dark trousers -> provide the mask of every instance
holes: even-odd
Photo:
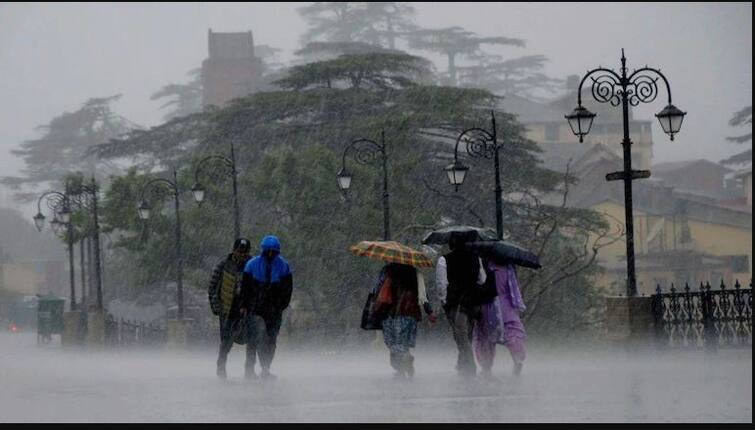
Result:
[[[249,319],[247,345],[247,362],[248,362],[250,348],[259,357],[261,368],[269,370],[275,354],[276,349],[277,337],[280,330],[282,319],[282,314],[268,316],[252,315]],[[252,363],[254,363],[254,353],[252,353]]]
[[[445,309],[446,315],[452,330],[454,340],[456,344],[458,352],[456,370],[462,374],[472,375],[476,373],[476,366],[472,346],[472,342],[474,319],[470,317],[467,313],[461,312],[458,306]]]
[[[234,328],[238,328],[237,324],[243,324],[247,325],[244,332],[249,333],[249,318],[228,319],[222,316],[220,318],[220,344],[217,365],[224,367],[227,361],[227,357],[234,343],[236,331]],[[256,348],[247,341],[246,346],[246,359],[245,368],[248,370],[253,370],[255,363],[255,356]]]

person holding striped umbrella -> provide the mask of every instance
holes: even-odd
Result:
[[[421,320],[421,307],[427,313],[429,321],[434,324],[437,319],[427,298],[424,278],[416,267],[433,267],[432,261],[425,254],[393,241],[375,242],[363,241],[349,249],[356,255],[377,259],[388,263],[381,270],[375,290],[376,297],[369,312],[372,318],[378,321],[382,329],[384,341],[390,352],[390,363],[396,372],[395,377],[399,379],[411,379],[414,374],[414,359],[409,350],[416,345],[417,322]]]

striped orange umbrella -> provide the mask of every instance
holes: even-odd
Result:
[[[360,256],[364,256],[388,262],[409,265],[416,267],[433,267],[433,263],[425,253],[418,251],[394,241],[362,241],[350,247],[350,251],[356,255]]]

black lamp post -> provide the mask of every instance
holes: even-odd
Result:
[[[458,191],[458,186],[462,185],[469,167],[465,165],[458,160],[458,151],[459,145],[462,140],[465,142],[466,150],[471,157],[478,158],[494,159],[495,183],[496,223],[497,236],[499,240],[503,240],[502,213],[502,189],[500,179],[500,170],[499,151],[503,144],[498,144],[496,130],[494,111],[491,111],[491,131],[480,128],[472,128],[462,131],[457,139],[454,152],[454,163],[447,166],[444,169],[448,176],[450,183],[454,186],[456,191]]]
[[[200,205],[205,198],[205,189],[199,181],[199,175],[204,172],[202,168],[213,162],[218,162],[227,169],[226,176],[231,176],[232,180],[233,199],[234,211],[234,239],[240,238],[240,222],[238,198],[237,183],[237,173],[234,148],[233,144],[230,144],[230,158],[220,155],[210,155],[200,160],[195,171],[195,182],[191,190],[195,200]]]
[[[581,81],[578,90],[578,105],[572,113],[565,116],[574,134],[583,142],[583,136],[589,133],[592,122],[595,115],[582,106],[581,99],[583,86],[588,77],[591,79],[591,91],[594,99],[601,103],[609,103],[613,106],[622,106],[623,114],[623,171],[606,174],[606,181],[624,180],[627,263],[628,281],[627,294],[630,298],[637,295],[633,231],[632,183],[634,179],[646,178],[650,176],[650,170],[632,170],[631,159],[631,141],[629,135],[629,105],[635,106],[654,101],[658,93],[657,80],[662,79],[667,90],[668,104],[660,113],[656,114],[664,132],[669,135],[672,141],[680,129],[685,113],[672,104],[670,86],[666,78],[659,70],[645,66],[627,75],[626,60],[622,48],[621,67],[621,75],[612,70],[600,67],[587,72]]]
[[[47,207],[52,210],[54,215],[53,219],[50,223],[53,230],[56,234],[61,231],[64,225],[67,226],[67,242],[69,261],[70,303],[69,305],[72,312],[76,309],[75,279],[73,258],[73,236],[72,225],[70,221],[70,210],[71,202],[68,195],[57,191],[49,191],[42,194],[38,199],[38,213],[33,217],[36,229],[41,232],[44,226],[45,217],[41,212],[41,201],[46,198]]]
[[[96,294],[96,301],[97,309],[101,311],[104,309],[103,302],[101,270],[101,255],[99,235],[100,231],[98,217],[98,186],[93,176],[89,184],[83,183],[75,187],[71,187],[70,194],[73,202],[77,203],[81,208],[90,211],[92,216],[94,229],[92,233],[93,235],[92,239],[94,243],[94,270]]]
[[[176,217],[176,226],[175,230],[176,240],[177,290],[178,320],[183,320],[184,309],[183,304],[182,271],[181,231],[179,203],[179,189],[177,183],[177,173],[174,169],[173,174],[173,181],[161,178],[157,178],[150,181],[142,188],[140,195],[140,203],[137,209],[140,218],[145,221],[149,219],[151,214],[151,207],[145,198],[146,191],[152,191],[157,184],[161,185],[165,188],[167,188],[174,198],[175,211]]]
[[[346,158],[349,150],[354,149],[354,158],[357,163],[365,165],[373,163],[378,156],[381,158],[383,171],[383,201],[384,223],[384,232],[383,239],[386,241],[390,240],[389,207],[388,177],[387,172],[387,153],[384,135],[384,131],[381,131],[381,141],[380,143],[367,139],[359,139],[352,141],[350,145],[345,148],[342,157],[342,168],[337,175],[337,182],[344,195],[350,187],[353,176],[346,168]]]

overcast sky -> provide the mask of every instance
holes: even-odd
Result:
[[[255,44],[266,44],[283,49],[282,60],[290,60],[305,26],[296,9],[303,4],[289,3],[223,4],[219,3],[87,4],[4,4],[0,4],[0,176],[18,173],[23,163],[8,152],[26,139],[40,136],[33,127],[46,123],[60,113],[77,109],[87,98],[123,93],[123,98],[114,106],[117,112],[137,123],[148,127],[159,123],[163,113],[148,97],[166,83],[186,81],[186,72],[199,66],[207,54],[207,29],[222,32],[253,30]],[[633,3],[600,4],[596,3],[549,4],[485,3],[415,3],[417,23],[425,27],[461,26],[484,36],[505,36],[526,39],[527,48],[499,47],[490,51],[512,56],[543,54],[550,59],[545,72],[556,77],[583,73],[599,65],[619,69],[620,48],[625,48],[629,69],[647,65],[661,69],[671,83],[675,105],[688,112],[681,134],[671,143],[655,125],[654,162],[706,158],[717,161],[742,149],[724,141],[725,136],[744,133],[726,125],[732,113],[752,103],[752,4],[699,3],[695,4]],[[662,97],[637,109],[635,116],[646,120],[662,109],[666,101]],[[14,205],[7,191],[0,190],[0,205]],[[440,70],[445,70],[445,60],[432,56]]]

